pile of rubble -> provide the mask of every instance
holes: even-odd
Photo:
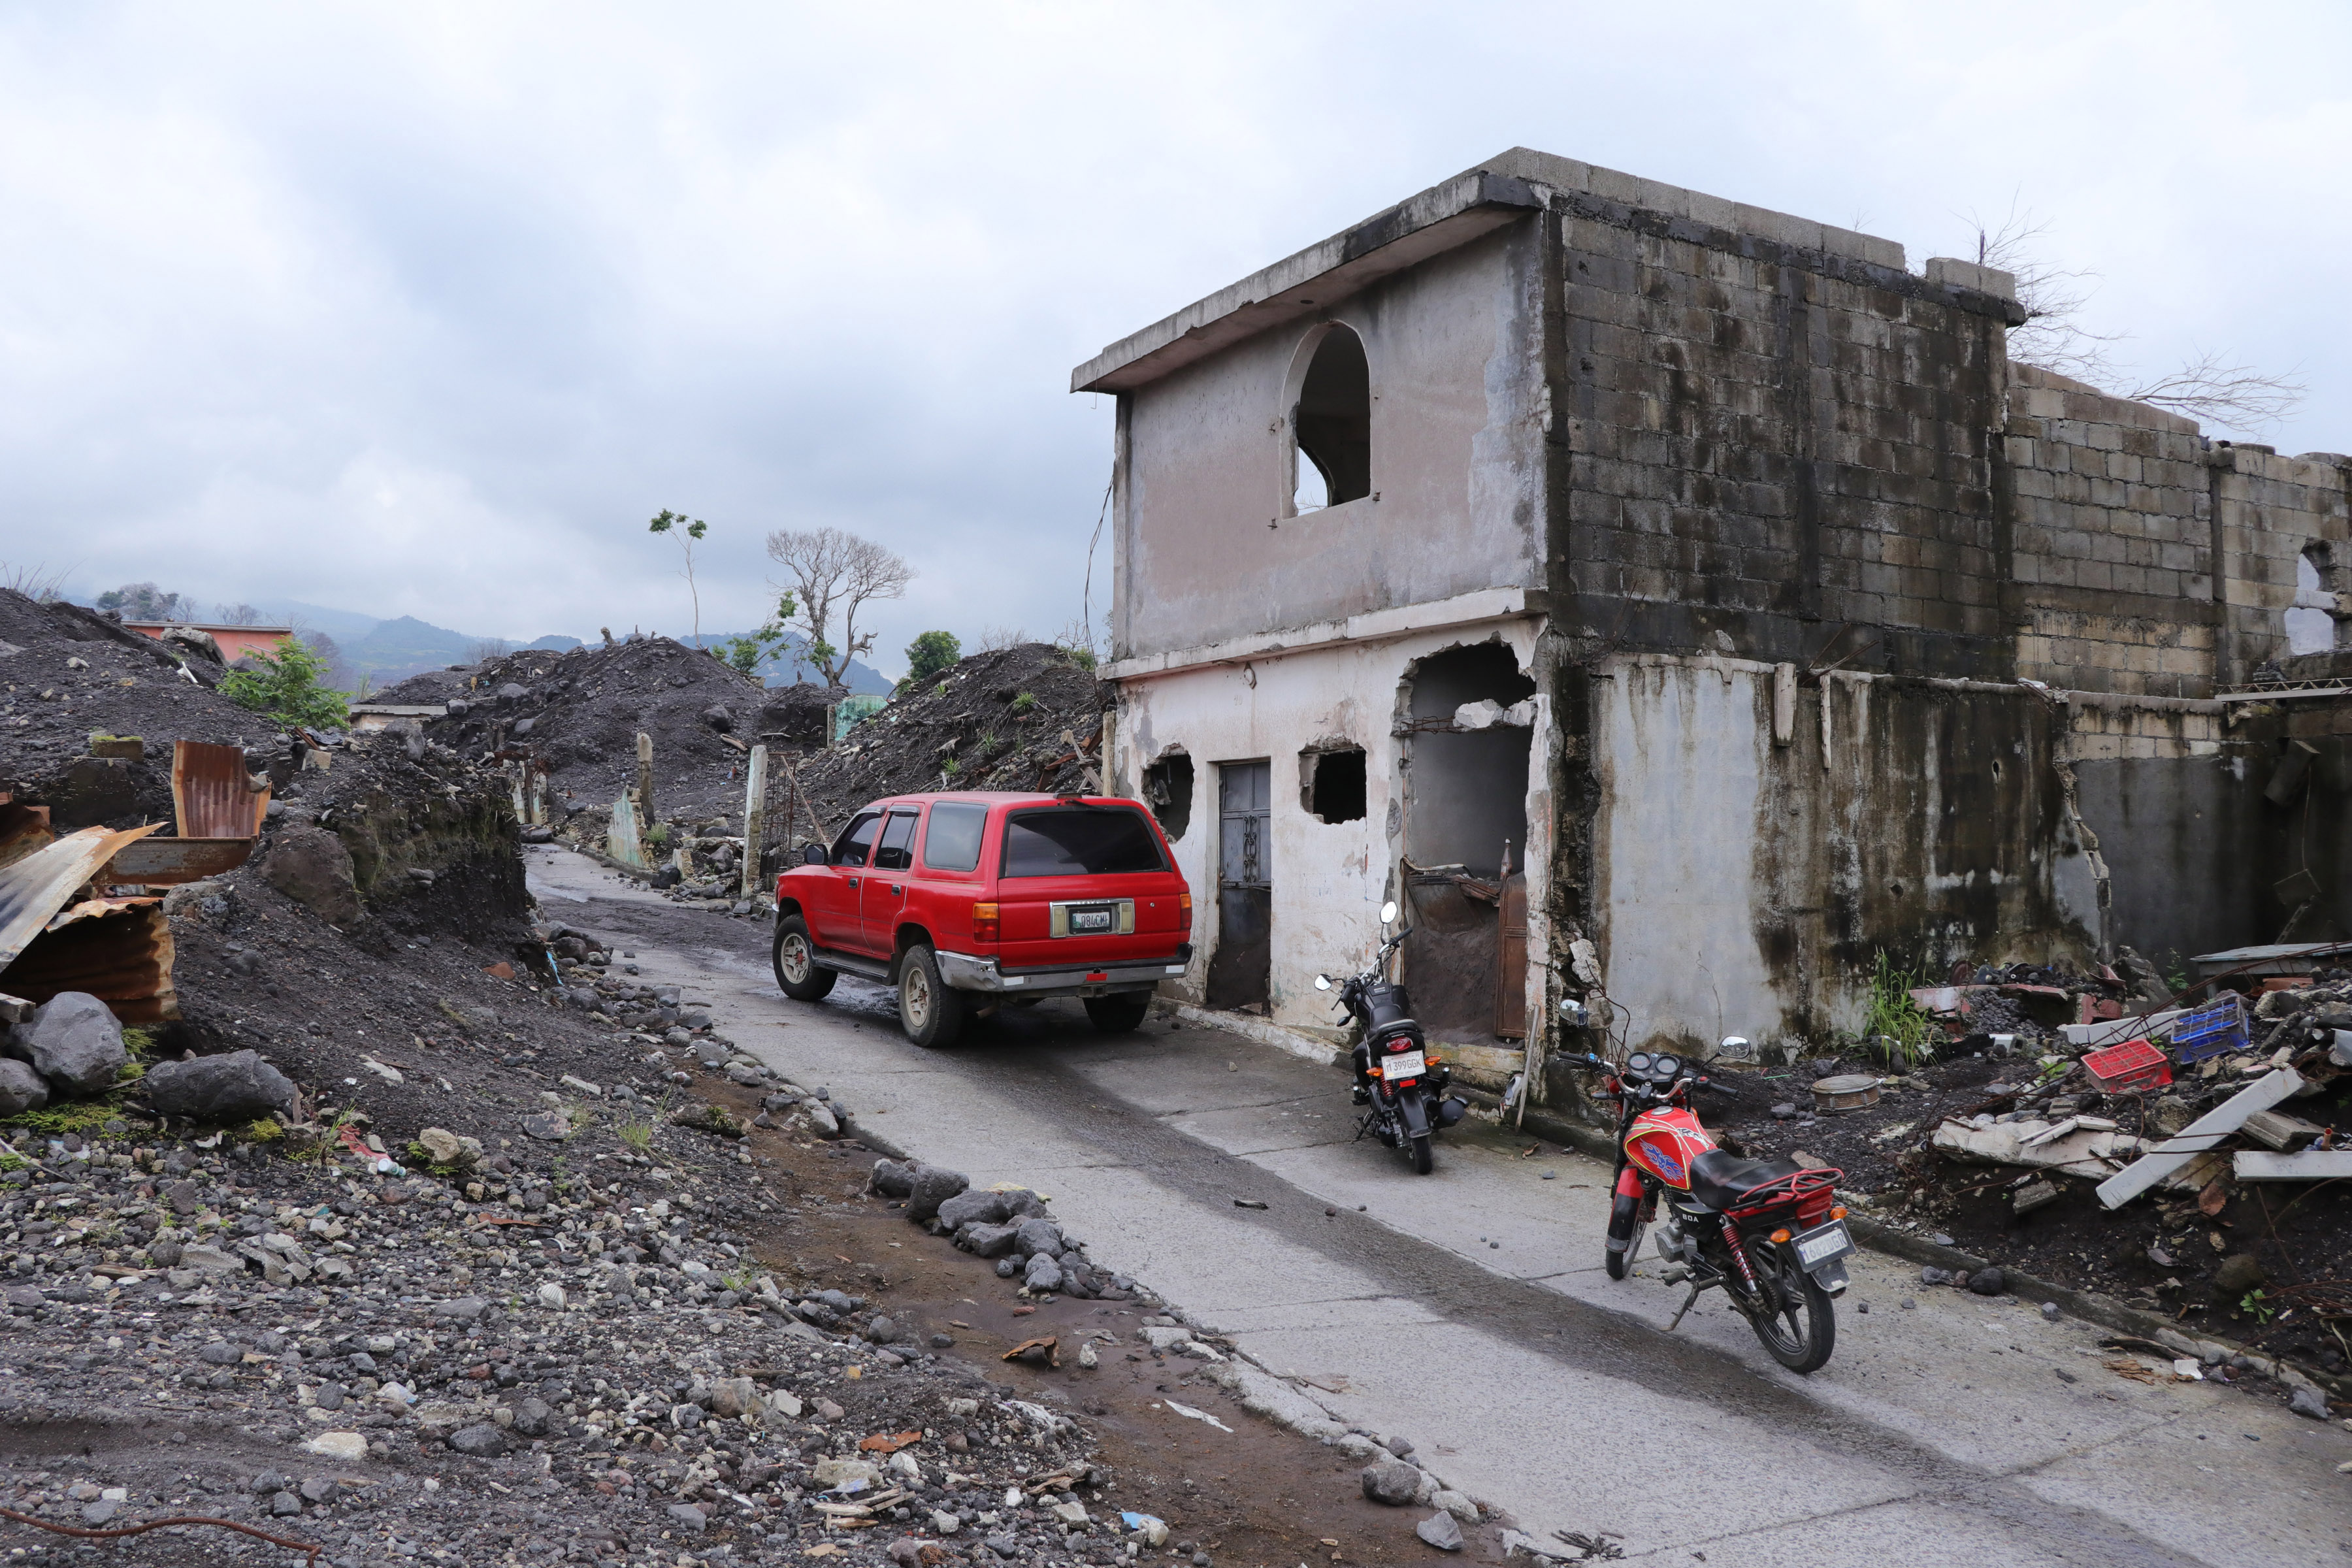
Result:
[[[799,785],[825,829],[836,832],[857,808],[889,795],[963,789],[1027,791],[1101,790],[1101,722],[1111,696],[1091,669],[1057,646],[1033,643],[972,655],[923,687],[902,693],[849,733],[840,747],[799,765]]]

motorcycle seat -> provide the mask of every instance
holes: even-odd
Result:
[[[1694,1200],[1717,1212],[1737,1206],[1742,1196],[1767,1183],[1790,1176],[1805,1168],[1794,1160],[1784,1158],[1756,1160],[1740,1158],[1717,1148],[1699,1153],[1692,1163],[1690,1190]]]

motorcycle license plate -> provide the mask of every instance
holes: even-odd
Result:
[[[1411,1050],[1391,1055],[1382,1058],[1381,1064],[1383,1079],[1391,1081],[1412,1079],[1423,1075],[1425,1068],[1424,1052],[1419,1050]]]
[[[1810,1273],[1853,1253],[1857,1249],[1844,1224],[1840,1221],[1832,1221],[1795,1236],[1793,1242],[1801,1266]]]

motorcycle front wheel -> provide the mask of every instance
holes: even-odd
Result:
[[[1831,1357],[1835,1338],[1834,1305],[1829,1294],[1780,1247],[1768,1245],[1752,1249],[1749,1258],[1764,1288],[1763,1310],[1748,1315],[1752,1329],[1769,1354],[1786,1369],[1804,1375],[1824,1365]]]
[[[1609,1245],[1605,1258],[1606,1274],[1612,1280],[1622,1280],[1627,1277],[1636,1258],[1645,1229],[1640,1219],[1642,1197],[1621,1194],[1615,1198],[1608,1231]]]
[[[1424,1133],[1412,1138],[1410,1142],[1410,1154],[1413,1169],[1417,1174],[1430,1174],[1433,1167],[1433,1140],[1429,1134]]]

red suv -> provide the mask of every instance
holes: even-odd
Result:
[[[1051,996],[1080,996],[1095,1026],[1108,1033],[1130,1030],[1142,1021],[1158,982],[1184,973],[1191,957],[1192,896],[1154,820],[1132,800],[976,792],[890,797],[861,809],[831,847],[814,844],[777,879],[773,969],[784,994],[801,1001],[820,1001],[843,972],[896,985],[903,1029],[919,1046],[952,1044],[967,1015]]]

